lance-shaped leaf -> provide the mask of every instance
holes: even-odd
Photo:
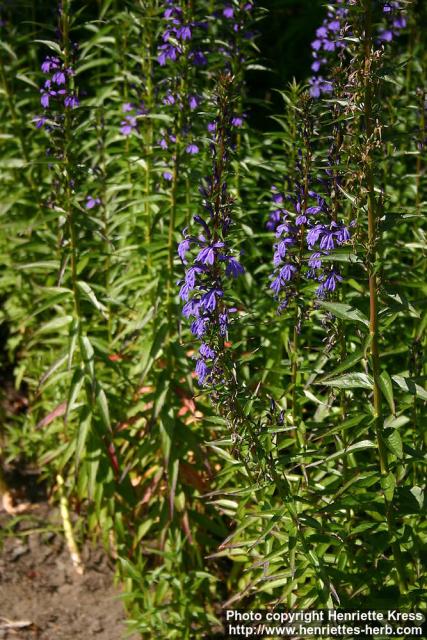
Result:
[[[361,388],[372,389],[373,385],[373,379],[370,375],[363,373],[356,372],[341,376],[341,377],[330,380],[325,380],[316,384],[321,384],[325,386],[329,386],[340,389],[346,389]]]

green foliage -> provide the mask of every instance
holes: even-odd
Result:
[[[200,180],[212,170],[206,125],[216,117],[215,86],[225,64],[220,48],[232,31],[213,11],[211,1],[196,2],[196,17],[206,16],[210,27],[199,37],[210,54],[207,69],[182,60],[177,68],[157,64],[157,49],[164,26],[162,2],[100,0],[92,3],[63,2],[62,27],[57,39],[55,12],[47,2],[5,7],[0,48],[0,254],[0,327],[5,361],[1,372],[28,401],[28,410],[18,413],[3,401],[0,452],[7,461],[35,465],[56,496],[56,473],[63,475],[81,536],[99,537],[114,560],[125,590],[130,625],[145,638],[201,638],[220,633],[223,608],[266,609],[281,603],[288,607],[419,608],[425,605],[425,581],[421,559],[426,542],[424,485],[425,473],[427,287],[426,282],[425,74],[427,55],[421,25],[426,8],[410,2],[408,33],[388,51],[370,58],[358,10],[351,14],[355,33],[347,61],[336,72],[337,93],[323,101],[311,101],[305,85],[296,81],[277,92],[278,111],[262,133],[254,124],[266,118],[263,104],[238,132],[228,184],[234,199],[233,243],[241,252],[246,274],[232,285],[236,311],[224,347],[224,383],[206,391],[193,382],[195,343],[180,315],[176,283],[184,273],[175,251],[183,230],[201,210]],[[315,183],[324,184],[331,144],[340,146],[339,177],[327,203],[339,218],[357,222],[351,242],[324,258],[339,265],[345,279],[339,291],[316,301],[314,282],[299,281],[294,301],[278,316],[269,288],[274,234],[266,232],[271,183],[293,195],[299,151],[310,145]],[[48,128],[36,128],[32,119],[40,114],[41,61],[52,53],[67,61],[78,42],[73,82],[80,92],[80,107],[62,112],[61,126],[52,118]],[[231,58],[241,115],[254,97],[244,79],[270,52],[239,40],[247,59]],[[258,8],[262,30],[283,12],[292,23],[278,47],[285,52],[304,26],[308,41],[312,33],[295,2],[271,3],[269,18]],[[203,107],[170,110],[162,100],[166,80],[186,96],[196,93]],[[138,126],[132,136],[120,135],[124,104],[144,102],[149,112],[137,113]],[[190,127],[201,153],[193,157],[186,150],[185,130]],[[176,136],[168,156],[160,148],[161,138]],[[367,113],[367,81],[374,88]],[[87,197],[100,199],[88,209]]]

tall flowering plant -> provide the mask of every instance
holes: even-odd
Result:
[[[316,36],[311,45],[313,60],[311,67],[313,74],[310,80],[310,94],[315,98],[333,93],[334,87],[334,68],[342,57],[350,54],[350,44],[353,33],[349,16],[349,4],[343,0],[336,0],[328,6],[327,16],[316,31]],[[375,3],[380,19],[376,29],[375,39],[378,44],[385,44],[393,41],[407,25],[405,6],[404,2],[396,1],[379,0]]]
[[[219,80],[216,98],[217,116],[210,126],[211,135],[212,173],[203,180],[200,189],[204,214],[194,216],[194,221],[199,227],[199,233],[190,234],[186,228],[183,233],[184,238],[180,243],[178,249],[179,256],[186,268],[184,280],[180,282],[180,298],[185,303],[182,310],[184,317],[192,318],[191,331],[201,342],[196,365],[196,374],[201,385],[207,384],[212,385],[219,381],[223,373],[221,362],[231,314],[237,311],[227,300],[227,280],[236,278],[245,272],[230,245],[229,235],[233,225],[232,213],[234,200],[228,191],[227,180],[234,141],[232,86],[234,77],[226,73]],[[191,261],[187,258],[192,255]]]
[[[256,127],[264,122],[248,113],[245,71],[264,62],[254,43],[251,23],[264,13],[246,0],[111,0],[60,2],[59,13],[45,0],[27,0],[35,22],[20,23],[22,3],[2,2],[0,25],[7,46],[0,42],[0,108],[5,152],[0,160],[2,253],[0,331],[6,335],[11,360],[0,376],[8,375],[31,408],[4,420],[8,438],[1,438],[8,460],[30,457],[45,474],[60,473],[89,530],[97,532],[120,561],[128,592],[126,599],[136,628],[146,638],[199,638],[224,635],[218,613],[221,607],[267,610],[285,601],[288,609],[324,607],[418,607],[423,590],[420,557],[423,498],[422,436],[427,398],[422,357],[426,342],[424,233],[426,112],[425,72],[424,3],[366,0],[328,3],[326,17],[313,42],[315,81],[291,85],[273,131],[262,137]],[[53,12],[60,22],[45,27],[56,34],[48,57],[38,60],[33,32]],[[192,356],[202,393],[194,392],[187,365]],[[264,233],[265,201],[272,184],[272,212]],[[192,333],[191,347],[178,341],[184,323]],[[29,132],[27,112],[38,113]],[[409,38],[394,38],[405,29],[407,14]],[[78,49],[72,42],[84,30]],[[244,247],[244,268],[238,248]]]
[[[313,133],[313,117],[309,96],[303,96],[301,110],[303,120],[300,142],[302,143],[297,160],[293,194],[284,194],[274,184],[272,188],[273,209],[267,223],[267,228],[274,231],[277,241],[274,245],[274,249],[272,282],[270,287],[279,303],[279,312],[287,307],[290,301],[298,295],[303,280],[318,282],[315,293],[318,298],[322,298],[335,291],[337,285],[342,279],[339,269],[331,260],[334,250],[348,243],[351,236],[349,224],[339,219],[331,204],[331,195],[332,187],[336,188],[332,180],[327,180],[327,175],[320,179],[328,193],[324,196],[313,189],[318,179],[314,174],[314,164],[312,143]],[[329,166],[327,172],[332,173]]]
[[[203,90],[198,76],[201,69],[205,68],[208,62],[207,55],[203,42],[208,26],[203,13],[204,7],[195,8],[192,4],[175,0],[166,0],[163,13],[161,37],[157,52],[157,63],[164,68],[163,78],[159,86],[159,97],[164,107],[164,112],[175,118],[171,127],[161,129],[158,144],[164,155],[166,167],[162,177],[167,181],[173,181],[173,158],[182,150],[189,156],[198,155],[200,150],[197,127],[194,127],[194,114],[199,110],[203,97]]]

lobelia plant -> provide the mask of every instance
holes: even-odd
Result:
[[[291,40],[299,19],[290,3],[276,3],[258,41],[253,27],[264,10],[249,1],[98,0],[94,3],[64,0],[57,11],[43,2],[3,4],[0,23],[1,207],[0,329],[9,361],[2,369],[2,460],[8,465],[29,462],[59,498],[70,547],[79,569],[77,548],[85,537],[102,540],[122,580],[130,627],[145,638],[201,638],[227,635],[223,609],[259,611],[335,608],[417,610],[423,608],[424,425],[426,421],[425,187],[426,77],[425,6],[419,2],[336,2],[328,4],[312,47],[312,77],[279,91],[284,106],[270,119],[270,86],[258,102],[257,76],[273,21],[284,16],[283,38]]]
[[[383,40],[370,33],[368,6],[352,7],[348,14],[348,27],[354,38],[340,64],[346,69],[347,81],[341,71],[332,102],[332,118],[319,118],[318,128],[332,144],[329,149],[319,148],[315,153],[306,145],[306,154],[300,154],[295,193],[290,197],[294,211],[285,210],[285,197],[280,187],[272,188],[274,211],[267,225],[286,241],[275,252],[276,265],[275,284],[279,292],[289,286],[290,295],[312,293],[313,287],[295,290],[299,273],[308,271],[308,260],[323,258],[331,271],[330,260],[349,262],[345,268],[350,279],[338,303],[333,299],[317,301],[315,314],[324,309],[328,311],[328,322],[339,319],[338,333],[329,337],[319,356],[303,360],[314,363],[303,392],[312,402],[301,401],[293,383],[286,396],[293,394],[291,406],[299,408],[290,415],[282,397],[279,414],[274,401],[267,419],[261,408],[259,384],[240,421],[238,405],[232,407],[241,439],[246,429],[248,443],[237,458],[242,463],[242,479],[223,495],[241,495],[243,503],[233,512],[240,523],[244,512],[252,525],[244,532],[237,527],[222,545],[220,553],[233,557],[232,547],[250,546],[256,558],[242,589],[227,605],[246,598],[249,603],[260,586],[273,597],[277,577],[277,599],[287,594],[289,607],[296,602],[293,595],[298,586],[292,580],[301,552],[309,554],[307,542],[316,531],[329,538],[325,550],[336,535],[341,541],[332,556],[321,552],[312,579],[322,594],[323,588],[342,604],[351,602],[351,587],[324,582],[324,570],[338,579],[344,567],[367,596],[379,603],[384,578],[388,595],[403,603],[408,601],[407,573],[403,561],[401,520],[397,517],[395,499],[400,500],[410,486],[400,464],[403,454],[394,425],[400,424],[392,387],[406,384],[400,376],[390,377],[380,356],[380,317],[390,317],[390,308],[379,313],[378,300],[387,296],[383,280],[386,267],[381,258],[380,232],[384,214],[384,194],[373,183],[373,166],[380,173],[385,170],[379,154],[382,133],[378,124],[379,97],[384,75],[389,69]],[[254,483],[253,478],[270,478],[276,490],[282,489],[284,502],[307,501],[294,521],[295,529],[277,524],[266,529],[251,510],[247,496],[267,497],[265,488]],[[350,497],[349,488],[358,486],[358,465],[370,448],[379,453],[371,458],[371,464],[380,463],[379,472],[372,471],[370,497],[376,504],[373,543],[362,535],[363,506]],[[384,542],[386,557],[381,567],[382,578],[368,585],[363,576],[369,566],[377,561],[376,540],[384,526],[391,532]],[[318,376],[316,369],[322,370],[334,356],[336,341],[338,345],[338,367],[316,383],[324,388],[340,391],[340,407],[335,408],[335,391],[320,394],[313,384]],[[320,196],[308,180],[311,164],[318,166],[320,159],[325,169],[325,177],[319,180],[324,195]],[[293,430],[297,415],[304,427],[297,442],[278,434]],[[313,342],[313,331],[302,331],[299,352],[310,349]],[[338,246],[350,241],[350,226],[355,226],[352,248],[358,255],[348,255]],[[277,469],[288,469],[291,464],[292,478],[288,485],[280,483]],[[335,274],[329,287],[328,276],[322,278],[319,294],[335,289]],[[279,519],[283,512],[271,499],[266,512]],[[360,415],[347,418],[350,402],[359,407]],[[372,374],[350,371],[360,361]],[[252,542],[269,541],[267,555]],[[343,473],[344,483],[337,493],[337,474]],[[369,291],[354,279],[363,280],[368,273]],[[301,228],[307,233],[307,242],[300,248]],[[360,323],[354,334],[345,334],[352,323]],[[368,437],[373,425],[377,443],[360,437]],[[373,403],[372,417],[366,410],[368,397]],[[384,401],[391,407],[392,415],[385,417]],[[302,104],[299,108],[303,123],[308,123]],[[279,550],[272,539],[277,536],[284,546]],[[310,255],[314,248],[325,252],[320,257]],[[337,514],[337,510],[347,509],[347,520]],[[293,317],[293,326],[301,332],[298,318]],[[318,493],[315,484],[321,477],[322,491]],[[275,447],[283,454],[276,460],[274,456]],[[395,133],[389,128],[386,134],[390,141]],[[361,311],[370,308],[370,320]],[[383,8],[379,5],[376,16],[381,17]],[[322,223],[316,223],[316,215],[322,216]],[[233,412],[226,417],[226,422],[232,421]],[[289,362],[303,361],[300,355]],[[284,228],[278,228],[284,214]],[[390,318],[385,331],[390,332]]]
[[[348,20],[349,14],[349,9],[344,0],[336,0],[329,7],[327,15],[322,24],[316,31],[316,37],[311,44],[313,59],[311,67],[314,74],[310,80],[310,94],[315,98],[332,93],[334,89],[334,81],[330,74],[334,63],[345,57],[353,34]],[[378,27],[376,37],[377,43],[387,43],[398,37],[407,24],[404,3],[399,1],[389,2],[382,0],[380,3],[385,23]]]
[[[224,374],[222,363],[224,351],[224,342],[227,335],[230,318],[230,314],[238,311],[226,302],[225,278],[235,278],[244,273],[244,269],[233,253],[227,240],[233,225],[232,212],[233,201],[227,189],[227,176],[229,171],[234,130],[233,121],[234,117],[232,93],[233,87],[233,76],[225,75],[219,78],[216,100],[217,116],[209,128],[213,136],[211,144],[212,162],[212,172],[202,183],[200,190],[203,197],[203,206],[206,212],[205,218],[199,215],[194,216],[194,221],[201,226],[201,233],[197,236],[188,235],[188,230],[184,231],[184,238],[179,245],[178,253],[183,263],[187,265],[187,255],[193,248],[197,248],[197,253],[191,265],[186,268],[185,278],[180,289],[180,297],[185,303],[182,312],[185,318],[195,318],[191,325],[191,331],[198,338],[202,340],[196,365],[196,372],[200,385],[207,384],[212,387]]]

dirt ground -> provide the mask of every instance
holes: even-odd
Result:
[[[70,556],[61,534],[59,514],[43,501],[32,505],[31,512],[19,517],[0,512],[0,639],[13,640],[84,640],[92,638],[99,640],[119,640],[129,637],[125,622],[124,608],[120,596],[120,589],[113,584],[113,571],[108,559],[102,549],[91,549],[88,544],[81,553],[85,569],[83,576],[77,575],[71,563]],[[136,640],[137,636],[133,635],[131,640]]]

